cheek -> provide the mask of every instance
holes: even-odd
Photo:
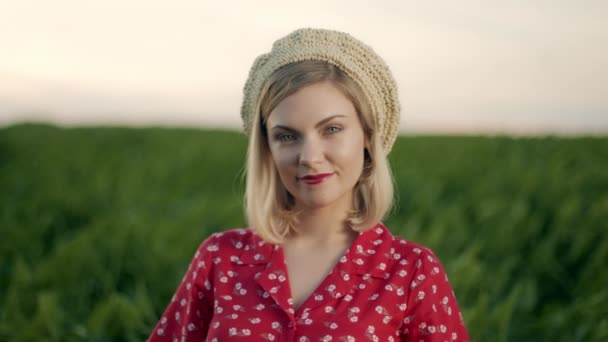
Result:
[[[291,170],[293,155],[287,150],[282,150],[276,149],[272,151],[272,156],[273,162],[279,173],[282,177],[286,175],[285,174],[290,172]]]
[[[356,137],[352,137],[352,138],[344,140],[341,148],[337,150],[337,157],[341,160],[345,162],[351,168],[355,169],[362,168],[364,160],[364,143],[362,138]]]

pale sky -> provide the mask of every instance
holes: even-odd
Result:
[[[300,27],[317,27],[346,31],[369,45],[387,61],[398,83],[402,108],[402,132],[419,133],[608,134],[608,1],[602,1],[365,1],[270,1],[110,0],[102,1],[72,0],[39,1],[31,0],[0,1],[0,126],[34,120],[66,125],[157,125],[240,128],[240,108],[243,85],[255,57],[269,50],[275,40]]]

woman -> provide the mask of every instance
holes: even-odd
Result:
[[[246,212],[250,228],[236,229],[214,234],[204,241],[198,249],[182,282],[148,340],[223,341],[227,340],[258,341],[460,341],[469,340],[457,303],[442,266],[431,250],[391,234],[381,221],[390,208],[393,195],[392,177],[386,157],[396,137],[400,109],[395,81],[383,60],[370,48],[346,33],[320,29],[299,29],[275,42],[271,51],[255,59],[245,86],[241,113],[249,139],[247,165]]]

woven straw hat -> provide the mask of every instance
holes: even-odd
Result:
[[[385,153],[389,153],[396,138],[400,117],[400,106],[397,85],[386,63],[367,45],[346,33],[327,29],[301,28],[275,41],[270,52],[261,55],[256,58],[251,68],[243,90],[244,97],[241,108],[241,114],[245,133],[249,135],[264,82],[274,71],[287,64],[307,60],[320,60],[328,62],[337,66],[353,79],[362,89],[367,96],[372,109],[375,124]]]

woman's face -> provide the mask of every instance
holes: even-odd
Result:
[[[351,207],[353,189],[361,175],[363,169],[365,140],[362,126],[355,108],[349,99],[336,87],[331,82],[325,81],[303,87],[279,103],[270,114],[267,121],[268,141],[273,161],[283,185],[295,197],[296,208],[318,208],[332,205],[340,209]]]

